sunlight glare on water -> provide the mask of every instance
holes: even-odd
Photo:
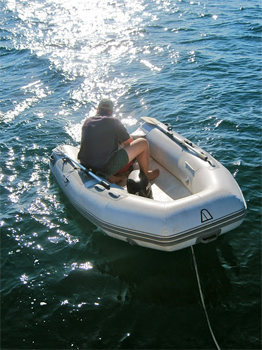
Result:
[[[117,104],[118,99],[126,94],[134,81],[134,77],[128,77],[124,71],[116,71],[114,65],[125,58],[128,64],[136,59],[137,47],[131,37],[139,31],[139,26],[142,21],[141,15],[145,7],[138,1],[128,1],[121,3],[103,0],[99,1],[70,0],[66,1],[57,0],[47,2],[42,4],[36,1],[29,1],[25,7],[24,1],[17,2],[15,7],[18,17],[22,20],[15,30],[18,35],[24,35],[24,41],[17,40],[16,45],[17,49],[23,49],[28,48],[39,57],[48,57],[50,64],[50,68],[60,69],[67,80],[81,80],[77,87],[70,91],[70,97],[74,103],[73,107],[75,111],[87,104],[91,105],[90,115],[94,114],[97,103],[102,97],[111,95],[112,100]],[[43,86],[40,80],[24,88],[32,90],[32,97],[17,105],[9,114],[9,119],[36,103],[38,99],[50,93],[49,88]],[[69,134],[76,142],[80,141],[81,126],[83,119],[76,124],[68,124],[66,129]],[[152,70],[160,71],[161,69],[146,60],[140,61]],[[69,112],[65,106],[59,115],[66,116]],[[143,16],[150,18],[150,14],[145,12]],[[9,3],[9,9],[14,7],[14,3]],[[128,125],[130,125],[130,119],[126,119]],[[136,122],[131,122],[133,126]]]
[[[17,47],[21,49],[30,47],[33,52],[40,56],[48,54],[51,63],[65,72],[73,79],[80,76],[91,78],[96,75],[98,79],[102,76],[107,76],[109,67],[106,61],[114,62],[127,53],[131,53],[135,54],[135,49],[130,36],[141,20],[140,16],[136,16],[136,12],[141,12],[141,6],[138,1],[130,1],[127,3],[117,4],[116,2],[102,1],[94,1],[75,0],[61,1],[57,0],[41,4],[35,1],[28,2],[26,7],[22,1],[16,3],[16,11],[23,23],[15,30],[26,37],[23,43],[17,41]],[[14,5],[11,2],[9,6],[11,9]],[[101,58],[100,62],[96,59],[100,56]]]
[[[107,96],[114,100],[115,116],[120,118],[130,133],[139,126],[141,116],[150,116],[171,125],[175,131],[197,144],[226,166],[239,184],[247,201],[248,213],[242,225],[211,243],[195,247],[202,287],[211,323],[221,348],[260,349],[261,329],[259,283],[261,254],[260,239],[261,188],[259,179],[261,167],[260,149],[261,87],[259,80],[261,68],[261,25],[259,21],[260,1],[236,0],[211,2],[167,0],[6,0],[0,4],[1,72],[0,122],[3,131],[0,144],[3,165],[0,172],[2,205],[1,210],[1,310],[3,320],[1,339],[4,348],[44,349],[91,348],[213,348],[213,344],[201,308],[190,251],[186,249],[169,254],[133,246],[106,236],[74,208],[59,187],[49,168],[49,158],[54,148],[64,143],[79,147],[82,124],[85,118],[95,115],[99,98]]]

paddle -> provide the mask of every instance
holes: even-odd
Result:
[[[104,187],[109,190],[110,189],[110,185],[92,172],[91,170],[87,170],[84,166],[79,163],[65,153],[60,150],[63,156],[67,159],[68,159],[75,164],[80,168],[87,174],[94,178],[95,180],[99,181],[100,184]]]
[[[181,139],[173,134],[173,133],[170,129],[163,126],[157,119],[150,117],[141,117],[141,119],[148,123],[156,126],[162,131],[183,147],[195,153],[195,155],[205,161],[208,161],[208,157],[204,154],[196,149],[188,143],[188,141]]]

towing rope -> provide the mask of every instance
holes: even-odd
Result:
[[[191,248],[193,259],[195,269],[198,285],[200,296],[202,304],[206,317],[209,329],[212,336],[214,342],[218,350],[221,350],[218,344],[212,329],[207,311],[201,286],[198,271],[196,259],[193,247],[192,245]]]

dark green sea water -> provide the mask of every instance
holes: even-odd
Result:
[[[93,115],[100,97],[110,96],[116,104],[116,113],[131,133],[139,126],[141,116],[147,115],[169,123],[180,133],[209,152],[229,169],[242,189],[248,205],[247,217],[241,226],[207,245],[198,245],[194,248],[207,310],[216,339],[221,349],[261,349],[261,28],[261,0],[198,1],[174,0],[0,0],[0,36],[1,213],[1,349],[215,349],[200,299],[195,270],[190,249],[167,253],[132,246],[106,236],[77,212],[63,195],[50,172],[48,162],[53,148],[60,144],[79,145],[81,125],[86,116]]]

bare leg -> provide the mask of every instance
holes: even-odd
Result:
[[[123,176],[121,176],[109,175],[107,178],[107,180],[111,183],[115,183],[117,184],[123,181]]]
[[[125,147],[125,149],[129,157],[129,162],[135,158],[137,159],[139,165],[141,170],[144,172],[148,179],[150,181],[154,179],[159,176],[159,169],[151,170],[149,170],[149,146],[147,140],[142,138],[139,138],[134,141],[131,142],[129,146]]]

